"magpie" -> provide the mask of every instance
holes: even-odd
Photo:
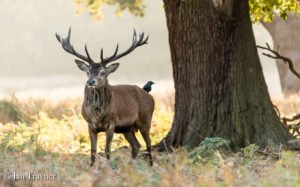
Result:
[[[150,81],[148,81],[143,87],[143,88],[146,92],[150,92],[152,88],[150,87],[154,84],[156,84],[154,82]]]

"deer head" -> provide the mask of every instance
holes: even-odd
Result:
[[[79,69],[87,73],[88,79],[85,85],[90,88],[101,88],[108,84],[107,76],[112,73],[119,67],[119,63],[114,63],[108,66],[107,65],[111,62],[115,61],[131,52],[136,48],[145,44],[147,44],[148,36],[144,39],[144,33],[141,33],[138,38],[135,29],[134,32],[131,46],[126,50],[122,53],[118,54],[119,45],[117,44],[116,50],[112,56],[104,58],[103,55],[103,48],[101,49],[100,56],[100,62],[95,62],[91,57],[88,51],[86,43],[85,46],[85,50],[86,56],[79,53],[74,49],[70,41],[71,35],[71,29],[70,27],[67,38],[63,38],[56,33],[56,38],[61,44],[64,50],[69,53],[77,57],[82,60],[75,59],[75,63],[76,63]]]

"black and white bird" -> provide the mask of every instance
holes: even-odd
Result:
[[[148,92],[149,92],[153,89],[152,88],[151,86],[156,83],[152,82],[153,81],[148,81],[143,87],[144,90]]]

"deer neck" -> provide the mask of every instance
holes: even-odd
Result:
[[[85,88],[86,92],[85,97],[85,102],[86,106],[90,108],[90,110],[98,110],[98,112],[103,113],[105,113],[106,109],[107,109],[111,102],[111,95],[108,84],[105,86],[101,88],[91,89],[87,87]]]

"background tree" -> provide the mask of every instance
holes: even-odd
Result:
[[[284,20],[279,17],[280,16],[275,16],[272,22],[262,22],[265,27],[270,33],[273,39],[274,43],[274,49],[278,49],[279,53],[292,59],[295,69],[299,71],[300,69],[300,39],[299,35],[300,31],[300,19],[299,15],[293,14],[289,14],[288,19]],[[279,60],[276,60],[279,72],[281,84],[284,92],[300,92],[300,83],[298,78],[289,71],[288,65]]]
[[[256,48],[250,16],[255,21],[262,19],[268,20],[272,18],[274,10],[278,10],[280,15],[285,19],[287,11],[298,8],[295,0],[283,1],[270,1],[266,0],[260,1],[251,0],[247,1],[233,0],[206,0],[202,1],[194,0],[164,0],[164,4],[168,26],[175,90],[175,114],[172,127],[168,134],[156,147],[160,150],[170,147],[189,146],[197,146],[206,137],[219,136],[231,140],[232,147],[237,148],[253,143],[263,146],[270,144],[284,143],[291,137],[287,130],[280,121],[274,109],[267,90]]]
[[[297,34],[300,29],[300,19],[298,15],[299,11],[298,5],[296,0],[280,1],[267,1],[269,0],[261,1],[251,0],[250,5],[251,9],[250,10],[252,16],[252,20],[257,21],[261,21],[265,27],[270,33],[273,39],[274,43],[274,48],[279,50],[280,54],[287,56],[293,60],[296,69],[300,69],[300,58],[299,54],[300,46],[300,39]],[[298,78],[293,75],[289,70],[288,66],[281,61],[277,60],[277,65],[279,72],[281,84],[283,91],[295,92],[300,90],[300,86]]]

